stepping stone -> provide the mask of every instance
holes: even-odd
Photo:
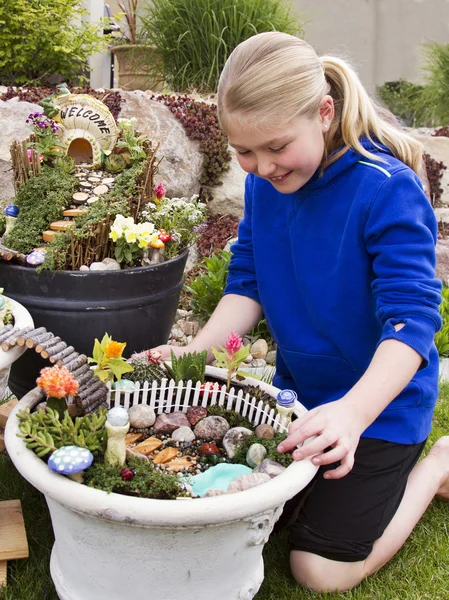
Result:
[[[66,231],[75,224],[74,223],[73,221],[65,220],[60,220],[62,221],[57,221],[50,224],[50,229],[56,231]]]
[[[165,464],[171,462],[179,453],[179,449],[171,447],[167,447],[154,457],[153,464]]]
[[[128,446],[139,441],[144,437],[144,433],[127,433],[125,437],[125,444]]]
[[[101,182],[101,178],[93,176],[92,177],[88,177],[88,181],[93,182],[97,182],[95,183]]]
[[[77,192],[72,195],[72,197],[73,201],[78,204],[82,204],[83,203],[89,198],[89,194],[84,192]]]
[[[109,191],[109,189],[107,185],[102,184],[97,186],[93,189],[93,193],[98,196],[103,194]]]
[[[4,501],[0,502],[0,588],[7,585],[7,561],[10,560],[28,558],[29,554],[28,544],[24,524],[20,500],[13,500],[9,501]]]
[[[82,181],[81,183],[80,181],[79,187],[84,189],[84,188],[88,189],[92,188],[92,183],[86,181]]]
[[[170,461],[166,466],[167,471],[178,472],[187,469],[191,468],[197,464],[196,458],[191,456],[180,456]]]
[[[133,448],[133,450],[139,453],[146,455],[150,454],[163,445],[163,442],[156,437],[152,436],[144,441]]]
[[[70,217],[76,217],[80,216],[84,214],[89,211],[86,209],[79,208],[75,208],[73,209],[68,209],[63,211],[63,216]]]
[[[48,231],[44,231],[42,236],[44,241],[47,242],[51,242],[54,238],[56,236],[60,234],[62,232],[58,231],[52,230],[46,230]]]
[[[102,183],[108,185],[114,184],[115,178],[111,177],[109,178],[107,178],[103,179]]]
[[[95,197],[92,197],[87,200],[87,204],[89,204],[90,205],[99,200],[99,197],[97,196],[93,196]]]

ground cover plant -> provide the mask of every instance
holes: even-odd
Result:
[[[449,561],[449,543],[448,504],[437,500],[431,505],[405,545],[386,567],[351,591],[339,594],[316,593],[298,587],[290,576],[288,562],[287,535],[285,531],[271,537],[264,551],[265,579],[255,600],[364,600],[404,599],[409,600],[446,600],[449,596],[449,584],[447,576],[447,565]],[[0,600],[58,600],[49,573],[49,562],[53,537],[49,515],[43,496],[28,484],[17,472],[6,454],[0,454],[0,500],[21,499],[30,549],[30,558],[22,561],[11,561],[8,566],[8,586],[0,590]],[[427,451],[434,441],[449,432],[449,384],[444,382],[441,386],[440,396],[433,423],[433,430],[427,446]]]

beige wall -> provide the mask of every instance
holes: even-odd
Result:
[[[449,0],[293,0],[294,9],[305,22],[305,39],[313,45],[319,54],[336,54],[349,58],[357,69],[364,83],[370,91],[374,91],[376,85],[403,77],[416,82],[422,80],[421,67],[423,60],[420,44],[433,40],[443,43],[449,43]]]

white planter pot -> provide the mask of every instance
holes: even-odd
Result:
[[[5,438],[8,452],[17,469],[28,481],[45,495],[51,515],[55,538],[50,567],[52,577],[61,600],[155,600],[252,600],[259,588],[264,576],[262,551],[285,502],[306,486],[318,470],[309,460],[293,463],[281,475],[262,485],[239,493],[207,498],[181,500],[157,500],[131,497],[89,488],[53,472],[17,436],[18,428],[17,409],[34,406],[42,399],[37,387],[21,400],[8,420]],[[250,379],[276,398],[277,388]],[[179,409],[179,394],[175,399],[167,401],[172,409]],[[223,370],[209,367],[207,372],[217,377]],[[298,414],[306,410],[298,404]]]
[[[449,358],[440,358],[439,365],[439,379],[444,382],[449,381]]]
[[[5,352],[0,348],[0,401],[4,394],[7,386],[10,365],[24,353],[27,348],[18,346],[17,345]],[[34,322],[29,312],[23,305],[8,297],[4,296],[11,308],[15,320],[14,327],[20,329],[29,326],[34,327]]]

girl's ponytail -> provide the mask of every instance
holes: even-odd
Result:
[[[326,79],[330,87],[329,93],[333,98],[336,112],[334,122],[328,135],[328,152],[340,148],[339,152],[334,153],[330,159],[326,159],[324,166],[334,162],[351,147],[369,159],[378,161],[379,157],[368,152],[360,143],[359,139],[362,134],[375,143],[374,137],[382,144],[389,148],[393,155],[412,168],[417,174],[421,173],[423,148],[417,140],[401,131],[388,112],[375,104],[366,91],[359,79],[357,74],[347,62],[335,57],[325,56],[320,59],[323,67]]]

